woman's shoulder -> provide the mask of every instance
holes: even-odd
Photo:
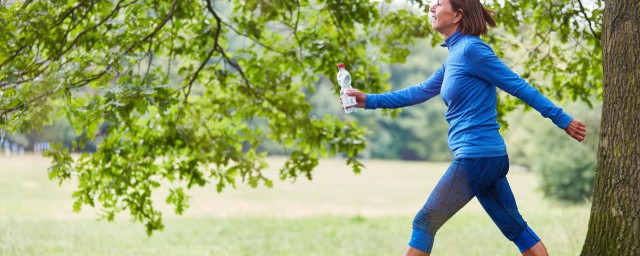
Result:
[[[464,35],[464,44],[465,48],[484,47],[488,47],[490,48],[488,44],[481,39],[480,37],[472,35]]]
[[[471,35],[466,38],[464,45],[464,55],[467,56],[489,55],[493,55],[494,53],[492,48],[485,42],[480,38],[476,36]]]

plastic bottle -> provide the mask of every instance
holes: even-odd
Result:
[[[349,72],[345,69],[345,65],[341,63],[342,64],[338,64],[338,72],[337,76],[338,84],[341,86],[340,95],[345,113],[351,113],[357,111],[357,102],[355,97],[347,95],[346,92],[353,89],[351,85],[351,76]]]

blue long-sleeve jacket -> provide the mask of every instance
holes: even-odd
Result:
[[[440,94],[448,109],[445,114],[445,118],[449,125],[448,140],[449,146],[455,157],[486,157],[499,156],[507,154],[506,147],[499,131],[500,126],[497,121],[497,87],[518,98],[541,113],[545,117],[550,119],[560,128],[566,128],[573,118],[564,112],[545,97],[534,87],[529,84],[501,62],[490,47],[477,36],[462,34],[459,30],[444,41],[443,47],[448,47],[449,53],[445,63],[432,76],[422,83],[401,90],[378,94],[366,94],[366,109],[387,108],[398,108],[418,104]]]

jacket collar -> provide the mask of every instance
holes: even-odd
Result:
[[[443,47],[449,47],[454,45],[461,39],[462,35],[460,30],[457,30],[456,32],[451,35],[446,39],[445,40],[443,44],[440,45]]]

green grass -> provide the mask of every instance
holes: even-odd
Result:
[[[48,180],[46,170],[49,160],[33,156],[14,158],[0,157],[0,255],[400,255],[407,243],[413,216],[421,206],[448,164],[439,163],[382,161],[366,161],[367,169],[360,175],[352,174],[341,160],[323,160],[312,181],[276,182],[273,189],[260,188],[252,189],[243,186],[218,194],[213,187],[193,190],[191,205],[183,217],[172,214],[170,208],[160,205],[165,211],[165,230],[147,238],[141,223],[132,223],[126,218],[122,217],[113,222],[97,221],[93,210],[86,209],[78,215],[71,211],[71,184],[60,185]],[[586,232],[589,211],[589,205],[574,206],[561,204],[546,200],[536,191],[537,179],[533,174],[513,171],[508,176],[523,216],[544,241],[551,255],[578,255]],[[433,251],[434,255],[518,255],[516,247],[503,236],[477,202],[475,199],[447,223],[438,233]],[[282,164],[283,158],[268,159],[274,169]],[[275,170],[270,170],[269,175],[276,177]],[[162,195],[157,195],[158,201],[162,201]]]

